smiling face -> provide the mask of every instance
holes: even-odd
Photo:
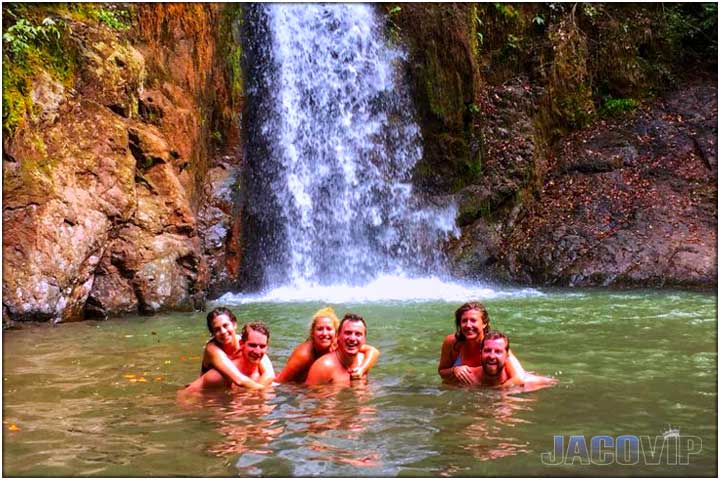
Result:
[[[228,315],[222,314],[212,319],[210,326],[212,334],[216,341],[221,345],[226,345],[232,343],[235,337],[236,331],[236,323],[232,321]]]
[[[241,349],[244,359],[249,362],[255,364],[259,364],[268,349],[268,339],[266,335],[261,332],[251,329],[248,330],[247,338],[241,343]]]
[[[362,321],[347,320],[342,323],[338,338],[338,348],[349,355],[357,355],[362,347],[365,343],[366,328]]]
[[[473,310],[464,311],[460,319],[460,330],[467,340],[482,340],[486,323],[482,314],[479,310]]]
[[[311,333],[311,339],[316,350],[323,352],[330,349],[336,336],[336,332],[333,320],[328,317],[317,317],[314,322]]]
[[[499,377],[502,373],[508,358],[508,346],[506,340],[502,338],[494,338],[490,339],[485,339],[481,353],[481,358],[484,374],[490,377]]]

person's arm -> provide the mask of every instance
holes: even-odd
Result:
[[[458,355],[454,355],[454,347],[456,340],[453,335],[448,335],[443,342],[440,360],[438,366],[438,373],[445,382],[459,382],[463,384],[469,385],[473,383],[475,376],[474,368],[465,365],[457,366],[453,366],[455,359]]]
[[[259,389],[264,388],[264,385],[256,382],[239,371],[236,365],[230,359],[225,352],[216,345],[212,344],[207,344],[205,351],[206,363],[219,372],[222,376],[238,386],[254,389]]]
[[[265,354],[261,360],[260,371],[261,369],[261,377],[258,382],[262,385],[267,387],[272,384],[275,379],[275,373],[273,368],[272,363],[268,356]]]
[[[323,357],[314,362],[309,371],[305,384],[308,385],[313,385],[331,383],[333,374],[332,365],[327,365],[327,360]]]
[[[526,373],[523,377],[523,384],[530,387],[535,386],[553,385],[557,383],[557,379],[551,377],[547,377],[534,374],[530,373]]]
[[[539,376],[534,374],[526,373],[521,377],[514,377],[510,379],[501,386],[505,388],[515,386],[522,387],[524,392],[529,392],[553,385],[557,384],[557,379],[550,377]]]
[[[359,366],[349,371],[351,379],[354,380],[359,379],[366,375],[371,368],[375,365],[380,355],[379,349],[366,344],[361,348],[360,353],[364,356]]]
[[[511,350],[509,353],[507,365],[506,366],[509,378],[518,378],[523,379],[526,377],[527,373],[522,366],[519,361],[514,355]]]
[[[298,377],[300,377],[303,372],[309,369],[313,361],[313,357],[306,341],[296,348],[288,359],[286,365],[276,379],[277,382],[283,383],[302,380]]]

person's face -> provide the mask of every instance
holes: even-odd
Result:
[[[507,361],[508,356],[506,340],[499,338],[498,339],[486,340],[484,343],[481,353],[481,359],[484,373],[489,376],[496,377],[501,374]]]
[[[477,310],[468,310],[462,314],[460,321],[460,330],[467,339],[482,339],[484,334],[483,332],[486,325],[481,312]]]
[[[327,317],[320,317],[315,320],[312,331],[312,341],[317,348],[321,350],[326,350],[330,348],[336,335],[336,331],[332,320]]]
[[[236,329],[236,324],[232,322],[228,315],[222,314],[213,319],[211,322],[211,328],[213,336],[217,342],[223,345],[231,343],[235,337]]]
[[[242,351],[245,359],[252,363],[258,364],[268,349],[267,335],[249,328],[247,339],[242,344]]]
[[[363,323],[359,321],[345,321],[342,326],[339,335],[338,347],[345,351],[347,354],[354,355],[358,354],[365,342],[365,327]]]

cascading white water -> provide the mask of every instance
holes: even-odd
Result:
[[[358,4],[269,4],[264,7],[269,39],[263,82],[272,96],[260,130],[278,167],[269,192],[278,208],[285,253],[278,277],[288,283],[349,284],[364,283],[384,273],[419,275],[440,271],[438,242],[454,231],[455,209],[424,206],[413,194],[410,178],[412,168],[422,155],[419,129],[413,118],[413,109],[404,88],[398,81],[397,68],[401,53],[385,43],[372,6]]]
[[[495,294],[493,290],[479,286],[468,287],[441,280],[446,277],[441,242],[456,233],[456,205],[431,205],[414,193],[411,182],[412,168],[422,156],[420,130],[414,119],[414,111],[400,73],[403,52],[388,45],[373,7],[359,4],[265,4],[252,7],[244,20],[250,27],[245,53],[248,82],[248,155],[249,168],[247,222],[252,244],[246,256],[252,263],[246,270],[246,276],[256,275],[264,292],[258,296],[226,294],[221,302],[320,299],[324,301],[439,298],[486,298]]]

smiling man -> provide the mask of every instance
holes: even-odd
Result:
[[[509,376],[505,368],[508,359],[509,349],[509,339],[505,334],[496,331],[492,331],[487,333],[483,341],[483,345],[481,351],[481,362],[482,368],[477,371],[478,375],[477,382],[483,385],[492,386],[500,386],[507,382]]]
[[[506,367],[508,362],[510,343],[508,338],[504,333],[497,331],[490,331],[484,336],[481,352],[481,367],[474,369],[475,376],[473,384],[494,387],[522,386],[528,388],[537,388],[554,384],[556,380],[552,378],[539,376],[526,372],[518,376],[510,377]]]
[[[231,360],[240,372],[259,384],[268,386],[274,378],[274,372],[271,364],[268,360],[266,366],[263,360],[269,345],[270,332],[267,326],[262,322],[254,322],[243,325],[240,346],[240,353]],[[216,388],[226,388],[232,385],[221,373],[214,369],[210,369],[188,386],[186,391],[197,391]]]
[[[337,340],[337,350],[324,355],[314,362],[309,371],[306,382],[307,385],[328,384],[351,385],[351,372],[356,370],[360,363],[359,355],[366,340],[366,322],[360,315],[346,313],[340,323]],[[367,378],[364,374],[362,378]]]

